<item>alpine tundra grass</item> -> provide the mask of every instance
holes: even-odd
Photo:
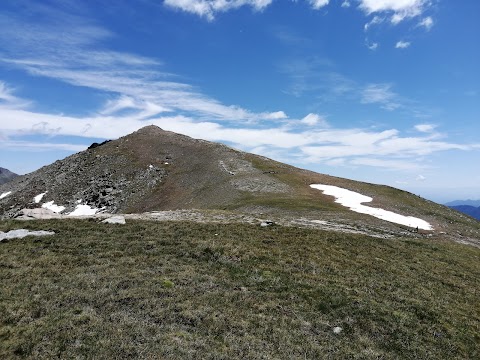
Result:
[[[55,231],[53,236],[14,239],[0,242],[0,359],[94,358],[303,359],[399,359],[478,359],[480,355],[480,282],[480,249],[451,242],[429,239],[404,239],[384,240],[361,235],[277,226],[263,228],[247,224],[202,224],[190,222],[131,221],[124,225],[99,224],[96,219],[76,220],[69,219],[31,222],[0,221],[0,231],[22,228]]]

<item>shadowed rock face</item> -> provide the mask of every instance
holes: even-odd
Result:
[[[8,182],[18,176],[18,175],[12,172],[7,169],[3,168],[0,167],[0,185]]]
[[[374,198],[369,205],[407,216],[418,217],[430,223],[437,232],[444,232],[456,238],[458,233],[464,238],[478,237],[480,229],[478,222],[455,211],[406,192],[386,186],[364,183],[317,173],[297,168],[263,157],[239,151],[221,144],[195,139],[161,129],[155,126],[148,126],[117,140],[103,142],[24,176],[19,176],[0,186],[0,195],[7,194],[0,201],[0,218],[11,218],[19,215],[21,210],[38,208],[49,202],[64,207],[63,214],[71,213],[78,205],[87,206],[111,213],[139,213],[153,211],[188,209],[207,209],[234,210],[252,214],[264,213],[290,216],[296,219],[331,220],[355,227],[373,227],[387,231],[399,231],[399,226],[362,214],[358,214],[334,202],[334,198],[311,188],[310,184],[334,185]],[[34,198],[44,193],[38,204]]]

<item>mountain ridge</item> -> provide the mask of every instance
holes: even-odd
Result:
[[[0,167],[0,185],[1,185],[10,181],[19,175],[5,168]]]
[[[466,205],[476,207],[480,207],[480,200],[473,200],[467,199],[469,200],[456,200],[449,202],[445,203],[444,205],[451,207],[453,206]]]
[[[476,207],[468,205],[459,205],[455,206],[449,206],[452,208],[458,211],[468,215],[478,220],[480,220],[480,207]]]
[[[0,217],[13,218],[24,208],[36,208],[49,205],[64,207],[63,213],[70,213],[80,205],[111,213],[139,213],[155,211],[197,209],[230,211],[274,217],[287,217],[312,221],[333,221],[356,227],[373,227],[385,232],[405,232],[407,228],[362,214],[358,214],[335,202],[334,198],[310,187],[311,184],[322,184],[340,187],[374,198],[369,205],[404,215],[419,217],[433,225],[435,234],[445,234],[457,241],[476,242],[480,229],[472,219],[446,207],[421,198],[413,194],[387,186],[370,184],[301,169],[260,156],[240,151],[222,144],[197,139],[163,130],[155,126],[147,126],[133,133],[112,141],[108,141],[53,163],[29,174],[18,177],[6,184],[0,185],[0,194],[10,193],[0,200]]]

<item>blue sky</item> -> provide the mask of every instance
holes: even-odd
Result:
[[[150,124],[198,138],[225,143],[237,148],[318,172],[401,188],[439,202],[462,198],[480,199],[480,50],[480,2],[475,0],[296,0],[93,0],[89,1],[49,0],[42,1],[4,0],[0,4],[0,166],[23,174],[84,149],[94,141],[117,138]]]

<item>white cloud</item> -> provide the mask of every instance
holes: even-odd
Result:
[[[422,182],[426,180],[426,177],[420,174],[416,177],[416,181],[420,181]]]
[[[276,111],[278,112],[266,113],[262,113],[261,117],[264,119],[273,120],[287,119],[289,117],[282,111]]]
[[[390,20],[393,24],[397,24],[407,18],[415,17],[421,15],[429,2],[425,0],[360,0],[360,8],[368,15],[376,13],[386,13],[391,14]]]
[[[363,88],[362,93],[362,97],[361,102],[365,104],[374,104],[376,103],[381,104],[382,108],[391,111],[403,106],[398,102],[399,96],[391,90],[392,86],[391,84],[370,84]]]
[[[415,125],[414,127],[417,131],[426,133],[430,133],[434,131],[436,127],[436,125],[430,124],[417,124],[419,125]]]
[[[395,48],[402,49],[408,48],[411,44],[410,42],[402,41],[398,41],[395,46]]]
[[[425,18],[417,25],[419,26],[423,26],[428,31],[433,27],[434,23],[433,19],[429,16]]]
[[[364,25],[364,31],[368,31],[368,30],[371,26],[381,24],[383,21],[384,23],[385,18],[383,17],[378,16],[374,16],[371,21],[370,21]]]
[[[329,0],[308,0],[308,1],[314,9],[319,9],[329,4]]]
[[[341,7],[345,8],[349,8],[351,5],[351,4],[348,0],[344,0],[341,6]]]
[[[10,107],[16,107],[20,108],[27,107],[30,103],[30,102],[22,100],[17,97],[13,95],[13,89],[9,88],[4,81],[0,81],[0,107],[6,105]]]
[[[230,10],[237,9],[243,6],[249,6],[259,12],[271,4],[273,0],[229,0],[231,1],[223,0],[164,0],[164,4],[169,7],[177,9],[204,17],[211,21],[214,19],[217,13],[226,12]]]
[[[4,148],[10,150],[22,150],[38,152],[39,151],[43,151],[60,150],[74,152],[78,152],[87,149],[88,145],[82,145],[63,143],[49,143],[43,142],[21,141],[8,140],[0,142],[0,148]]]
[[[418,157],[441,151],[478,149],[479,145],[462,145],[439,140],[430,133],[406,138],[396,128],[377,131],[359,128],[341,129],[329,125],[321,115],[311,113],[302,118],[291,119],[282,110],[254,112],[236,105],[226,105],[206,95],[190,84],[179,82],[177,77],[164,71],[160,61],[131,54],[99,49],[101,40],[113,34],[98,27],[86,26],[80,21],[54,22],[56,27],[36,28],[46,40],[38,41],[31,28],[25,28],[22,22],[11,18],[5,20],[0,14],[0,21],[9,21],[8,38],[2,34],[2,61],[35,75],[49,77],[72,85],[91,88],[109,96],[109,100],[88,115],[72,116],[41,112],[16,104],[28,102],[14,95],[15,91],[4,82],[0,82],[0,130],[1,146],[13,148],[80,150],[86,146],[65,143],[64,137],[73,136],[84,138],[117,138],[152,123],[165,129],[208,140],[225,142],[248,151],[252,150],[290,162],[294,159],[306,163],[324,163],[348,166],[364,165],[395,169],[421,167]],[[347,98],[367,104],[376,104],[390,110],[400,107],[402,103],[390,84],[359,84],[331,70],[331,63],[325,59],[313,58],[291,64],[284,69],[296,82],[298,93],[322,90],[325,96]],[[49,135],[47,143],[26,141],[25,135]],[[69,33],[67,41],[57,35],[62,31]],[[416,130],[427,129],[419,124]]]
[[[372,50],[372,51],[377,49],[379,45],[379,44],[375,42],[371,43],[368,43],[367,41],[366,45],[368,48],[368,49]]]
[[[418,169],[422,167],[421,165],[413,161],[390,159],[380,159],[373,157],[369,158],[359,157],[360,158],[355,158],[350,161],[350,164],[354,165],[358,165],[389,169],[390,170],[411,170]]]
[[[4,52],[0,61],[24,70],[34,75],[52,78],[77,86],[87,87],[115,94],[116,98],[107,103],[101,112],[106,115],[117,115],[124,111],[137,111],[137,117],[145,119],[163,112],[180,112],[208,119],[227,121],[278,119],[286,116],[282,111],[255,113],[234,105],[225,105],[218,101],[203,94],[191,85],[177,81],[176,76],[161,70],[161,62],[157,60],[121,52],[99,49],[100,41],[111,34],[98,27],[87,26],[81,21],[73,21],[68,24],[49,19],[53,23],[57,22],[57,28],[48,26],[35,28],[41,35],[39,42],[31,28],[23,26],[22,22],[14,18],[6,19],[0,15],[0,23],[8,22],[9,38],[0,33]],[[3,84],[0,84],[0,95],[12,103],[13,97]],[[58,37],[59,32],[69,33],[67,37]]]
[[[226,142],[236,147],[288,162],[296,161],[304,163],[322,163],[338,166],[357,166],[361,165],[398,170],[409,170],[425,168],[419,158],[441,151],[456,150],[470,151],[480,149],[480,144],[465,145],[436,140],[434,136],[403,137],[397,129],[378,131],[353,128],[348,130],[331,127],[325,128],[304,129],[301,124],[322,124],[323,118],[316,114],[309,114],[299,121],[296,127],[279,127],[273,124],[267,127],[249,123],[231,128],[224,124],[199,120],[183,116],[163,116],[142,120],[132,114],[121,116],[96,115],[91,117],[76,117],[34,112],[21,109],[0,108],[0,117],[3,121],[0,125],[0,133],[8,135],[1,143],[0,147],[39,150],[48,150],[55,149],[73,151],[83,150],[85,145],[61,143],[62,136],[74,136],[88,138],[116,138],[135,131],[144,126],[154,124],[164,129],[207,140]],[[52,139],[60,142],[39,142],[23,141],[22,136],[31,134],[56,135]],[[292,118],[290,124],[296,123]]]
[[[299,121],[302,123],[311,126],[317,125],[328,126],[328,124],[324,118],[317,114],[311,113],[310,113],[302,119]]]

